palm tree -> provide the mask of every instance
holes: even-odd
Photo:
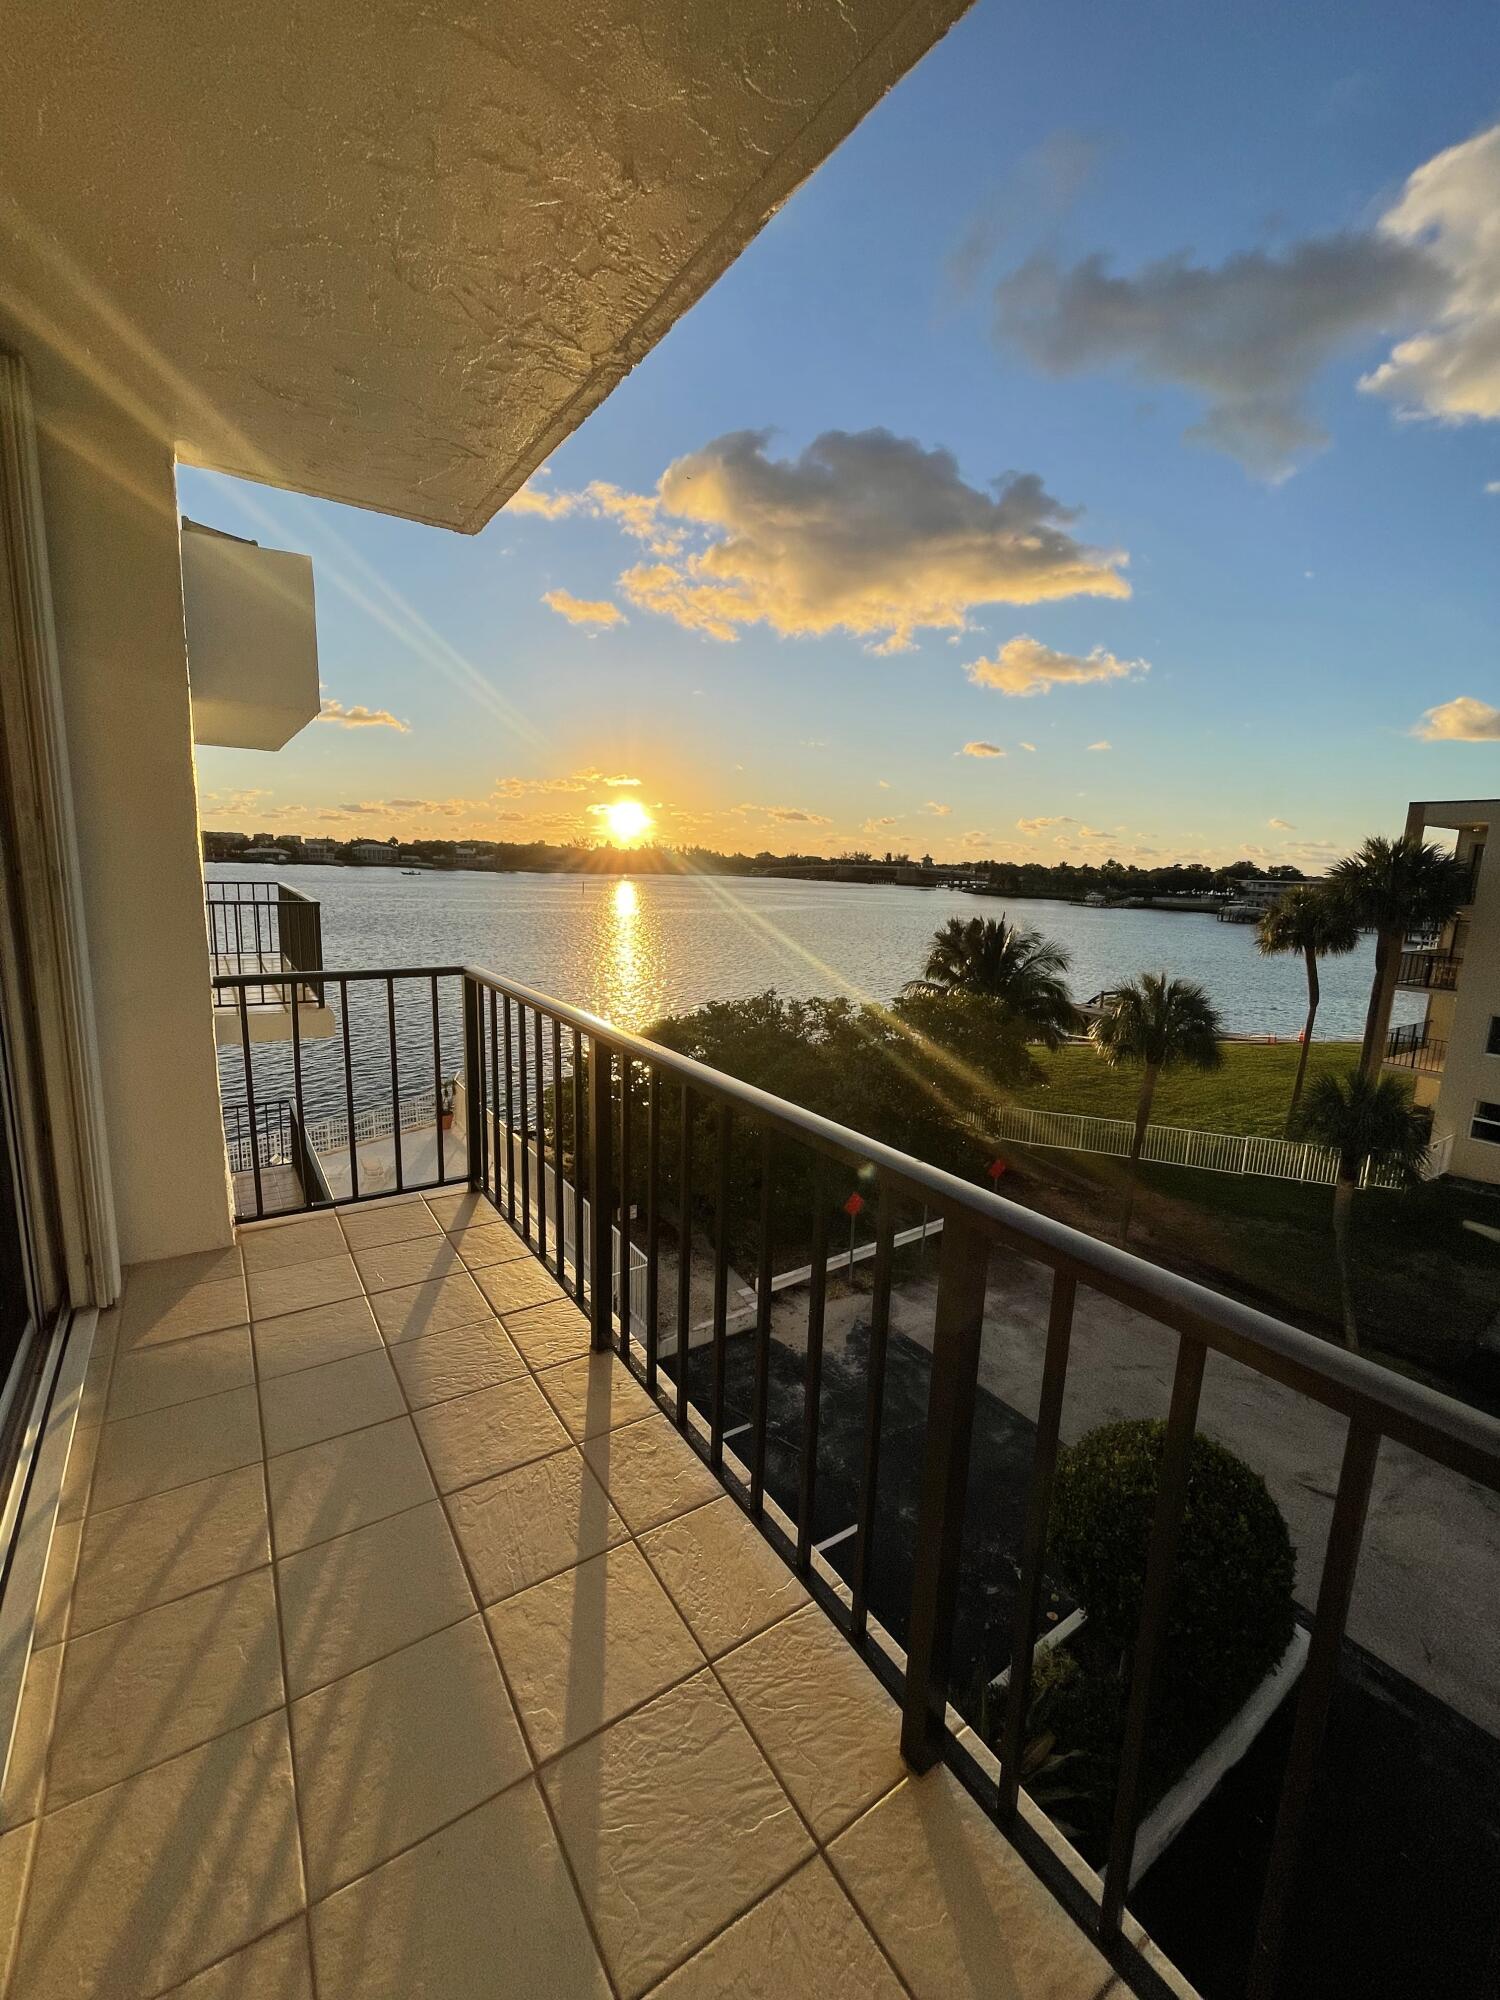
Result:
[[[1380,836],[1369,837],[1354,854],[1335,863],[1328,876],[1329,891],[1346,899],[1357,923],[1376,934],[1375,969],[1358,1067],[1365,1076],[1374,1077],[1384,1057],[1383,1043],[1404,940],[1409,933],[1436,931],[1451,920],[1468,896],[1469,871],[1463,862],[1412,834],[1393,840]]]
[[[1164,971],[1145,974],[1114,992],[1110,1009],[1093,1023],[1089,1034],[1099,1052],[1112,1067],[1142,1066],[1142,1077],[1128,1167],[1128,1180],[1120,1233],[1121,1244],[1127,1240],[1133,1211],[1139,1162],[1157,1081],[1163,1070],[1182,1065],[1210,1071],[1221,1064],[1221,1019],[1204,989],[1195,982],[1172,978]]]
[[[1344,955],[1357,948],[1359,925],[1345,898],[1311,885],[1299,885],[1289,890],[1278,903],[1262,912],[1257,929],[1258,948],[1265,955],[1301,953],[1305,962],[1308,993],[1308,1006],[1285,1128],[1290,1133],[1303,1088],[1310,1044],[1320,1001],[1318,959],[1324,955]]]
[[[1333,1194],[1332,1222],[1345,1342],[1351,1350],[1358,1350],[1349,1238],[1353,1199],[1366,1163],[1395,1177],[1400,1185],[1409,1188],[1420,1179],[1430,1134],[1430,1113],[1412,1106],[1402,1085],[1392,1077],[1370,1077],[1358,1068],[1341,1077],[1327,1075],[1317,1078],[1309,1090],[1298,1121],[1301,1136],[1336,1149],[1338,1158]]]
[[[903,991],[909,995],[960,993],[983,996],[999,1002],[1004,1012],[1023,1025],[1029,1037],[1053,1050],[1082,1024],[1063,977],[1070,964],[1068,953],[1035,930],[1016,927],[1004,918],[951,919],[934,933],[922,978],[908,982]]]

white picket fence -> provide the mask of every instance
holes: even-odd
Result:
[[[1144,1161],[1224,1174],[1256,1176],[1331,1186],[1336,1178],[1337,1156],[1334,1149],[1306,1142],[1150,1124],[1147,1128],[1141,1156]],[[1134,1121],[1014,1106],[972,1113],[969,1121],[973,1129],[993,1141],[1128,1157],[1134,1129]],[[1371,1174],[1367,1167],[1360,1184],[1367,1186],[1396,1186],[1394,1177],[1384,1173]]]

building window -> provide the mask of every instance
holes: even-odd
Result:
[[[1477,1101],[1471,1126],[1471,1138],[1490,1143],[1500,1145],[1500,1103]]]
[[[1491,1055],[1500,1055],[1500,1015],[1491,1016],[1487,1042],[1487,1053]]]

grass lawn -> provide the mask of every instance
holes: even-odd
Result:
[[[1281,1136],[1299,1051],[1295,1042],[1271,1044],[1225,1043],[1223,1067],[1217,1071],[1168,1070],[1159,1081],[1153,1106],[1153,1123],[1215,1131],[1277,1137]],[[1017,1090],[1016,1101],[1031,1108],[1133,1119],[1140,1080],[1139,1071],[1110,1069],[1090,1045],[1070,1045],[1052,1054],[1034,1052],[1046,1080]],[[1307,1077],[1349,1069],[1357,1058],[1357,1043],[1315,1042],[1310,1052]]]

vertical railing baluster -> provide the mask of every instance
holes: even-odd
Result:
[[[1355,1419],[1349,1423],[1306,1662],[1296,1699],[1297,1704],[1247,1984],[1247,2000],[1274,2000],[1283,1953],[1302,1835],[1334,1691],[1381,1439],[1378,1432]]]
[[[585,1295],[585,1200],[583,1168],[585,1121],[584,1098],[584,1072],[581,1034],[575,1027],[572,1031],[573,1191],[575,1283],[575,1298],[581,1303]]]
[[[716,1473],[722,1469],[727,1357],[728,1215],[733,1116],[729,1100],[720,1101],[715,1122],[717,1148],[714,1221],[714,1262],[712,1308],[712,1359],[710,1413],[710,1465]]]
[[[965,1216],[950,1212],[945,1219],[939,1267],[921,1488],[913,1564],[912,1600],[901,1743],[903,1759],[918,1772],[927,1770],[941,1755],[951,1668],[952,1635],[956,1611],[990,1247],[987,1237]]]
[[[588,1070],[590,1203],[589,1210],[589,1299],[592,1347],[597,1351],[608,1351],[612,1344],[612,1161],[612,1051],[596,1032],[590,1038]]]
[[[869,1584],[877,1506],[895,1233],[894,1198],[888,1181],[881,1176],[877,1201],[876,1244],[870,1314],[863,1466],[858,1506],[851,1586],[851,1632],[856,1639],[862,1639],[867,1625]],[[849,1274],[852,1291],[854,1271],[851,1263]]]
[[[1184,1335],[1180,1340],[1158,1478],[1158,1488],[1144,1579],[1141,1614],[1131,1660],[1131,1677],[1117,1779],[1100,1917],[1101,1935],[1110,1942],[1119,1932],[1129,1886],[1140,1808],[1140,1796],[1156,1664],[1165,1635],[1174,1580],[1175,1562],[1187,1497],[1197,1413],[1207,1352],[1203,1341]]]
[[[505,1127],[506,1199],[507,1218],[513,1227],[516,1218],[515,1189],[514,1077],[510,995],[502,995]],[[497,1175],[499,1149],[497,1144]],[[495,998],[492,993],[492,1013]]]
[[[622,1356],[628,1358],[631,1338],[631,1299],[630,1214],[633,1167],[630,1130],[632,1061],[622,1050],[619,1067],[620,1129],[618,1182],[619,1242],[619,1343]]]
[[[485,1164],[483,1118],[483,991],[476,980],[466,973],[462,979],[464,1046],[464,1077],[466,1108],[467,1169],[470,1188],[478,1191],[484,1187]]]
[[[404,1191],[403,1152],[401,1136],[401,1120],[399,1074],[394,987],[394,976],[387,974],[385,982],[386,988],[389,1052],[391,1072],[392,1137],[397,1193]]]
[[[688,1366],[690,1355],[692,1269],[692,1162],[693,1092],[685,1082],[681,1087],[678,1177],[678,1258],[676,1312],[676,1394],[675,1417],[679,1430],[685,1432],[688,1426]]]
[[[810,1573],[816,1486],[826,1299],[829,1225],[827,1167],[821,1156],[815,1162],[813,1178],[813,1220],[807,1326],[807,1348],[804,1381],[804,1405],[798,1504],[796,1568],[803,1577]]]
[[[359,1200],[359,1177],[355,1125],[355,1113],[353,1084],[348,979],[341,976],[339,980],[342,1052],[343,1056],[346,1116],[346,1136],[350,1181],[350,1200]]]
[[[430,979],[431,1013],[433,1060],[433,1086],[435,1129],[437,1156],[437,1181],[440,1186],[445,1181],[445,1146],[443,1120],[443,1086],[441,1072],[441,1043],[438,980],[434,973]]]
[[[248,1019],[248,1007],[245,987],[243,983],[238,989],[243,1071],[246,1091],[247,1114],[250,1136],[252,1173],[257,1219],[264,1215],[264,1204],[259,1142]]]
[[[648,1072],[647,1126],[647,1199],[646,1232],[647,1258],[645,1312],[646,1387],[654,1398],[658,1387],[658,1362],[659,1268],[660,1080],[658,1071],[653,1065]]]
[[[562,1137],[563,1125],[563,1076],[561,1046],[561,1022],[554,1014],[551,1019],[552,1072],[553,1076],[553,1121],[551,1194],[554,1223],[554,1268],[560,1284],[566,1283],[566,1230],[563,1199]]]
[[[768,1125],[762,1131],[760,1162],[761,1186],[760,1192],[753,1400],[752,1398],[751,1513],[758,1518],[763,1511],[767,1446],[770,1340],[773,1263],[772,1224],[772,1132]]]
[[[521,1233],[528,1246],[532,1241],[532,1227],[530,1201],[530,1122],[529,1081],[525,1006],[517,1001],[516,1038],[518,1053],[518,1070]]]
[[[1045,1547],[1059,1446],[1059,1436],[1076,1291],[1074,1275],[1059,1269],[1053,1271],[1047,1340],[1027,1502],[1001,1750],[1000,1810],[1007,1819],[1017,1811],[1033,1659],[1043,1589]]]
[[[542,1016],[539,1008],[534,1013],[534,1057],[536,1097],[536,1158],[538,1206],[537,1254],[545,1266],[547,1256],[547,1211],[545,1155],[545,1085]]]

